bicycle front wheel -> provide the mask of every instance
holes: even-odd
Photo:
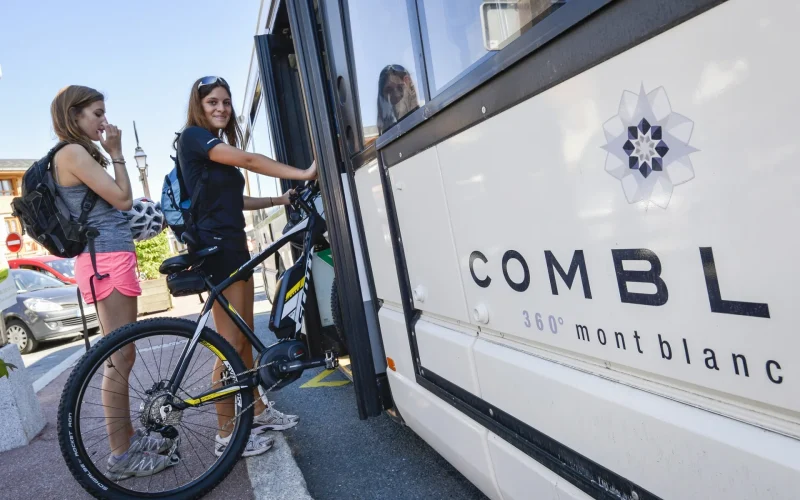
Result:
[[[232,346],[213,330],[204,327],[178,390],[173,394],[167,388],[182,353],[195,332],[197,323],[175,318],[158,318],[134,323],[118,329],[99,341],[80,361],[71,373],[62,395],[57,418],[59,441],[62,453],[73,476],[89,493],[98,498],[130,499],[139,498],[198,498],[214,488],[229,474],[247,443],[253,418],[253,390],[239,384],[246,367]],[[225,397],[205,398],[209,391],[225,392]]]

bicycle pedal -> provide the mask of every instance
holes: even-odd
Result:
[[[334,369],[339,366],[338,357],[332,350],[326,350],[325,353],[325,363],[326,369]]]

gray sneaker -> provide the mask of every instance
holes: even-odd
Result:
[[[157,434],[150,436],[142,429],[138,429],[131,438],[130,442],[131,442],[128,452],[135,452],[142,451],[160,454],[167,452],[173,446],[173,440],[161,436]]]
[[[107,477],[113,481],[118,481],[133,477],[144,477],[156,474],[164,470],[168,467],[179,464],[180,459],[177,454],[163,455],[146,451],[133,451],[131,447],[126,453],[119,457],[110,456],[107,463],[108,464]]]

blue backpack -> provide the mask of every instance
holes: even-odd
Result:
[[[179,163],[176,155],[173,159],[175,166],[165,177],[162,189],[161,208],[167,224],[173,232],[178,240],[183,242],[189,246],[191,251],[197,249],[199,242],[196,225],[198,221],[196,210],[201,193],[205,186],[208,175],[205,169],[195,186],[191,199],[188,198]]]

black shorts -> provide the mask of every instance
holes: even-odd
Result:
[[[248,251],[244,250],[221,247],[220,251],[205,258],[201,268],[213,284],[217,286],[230,276],[240,267],[250,260],[250,255]],[[253,274],[252,271],[243,276],[243,280],[248,281]]]

